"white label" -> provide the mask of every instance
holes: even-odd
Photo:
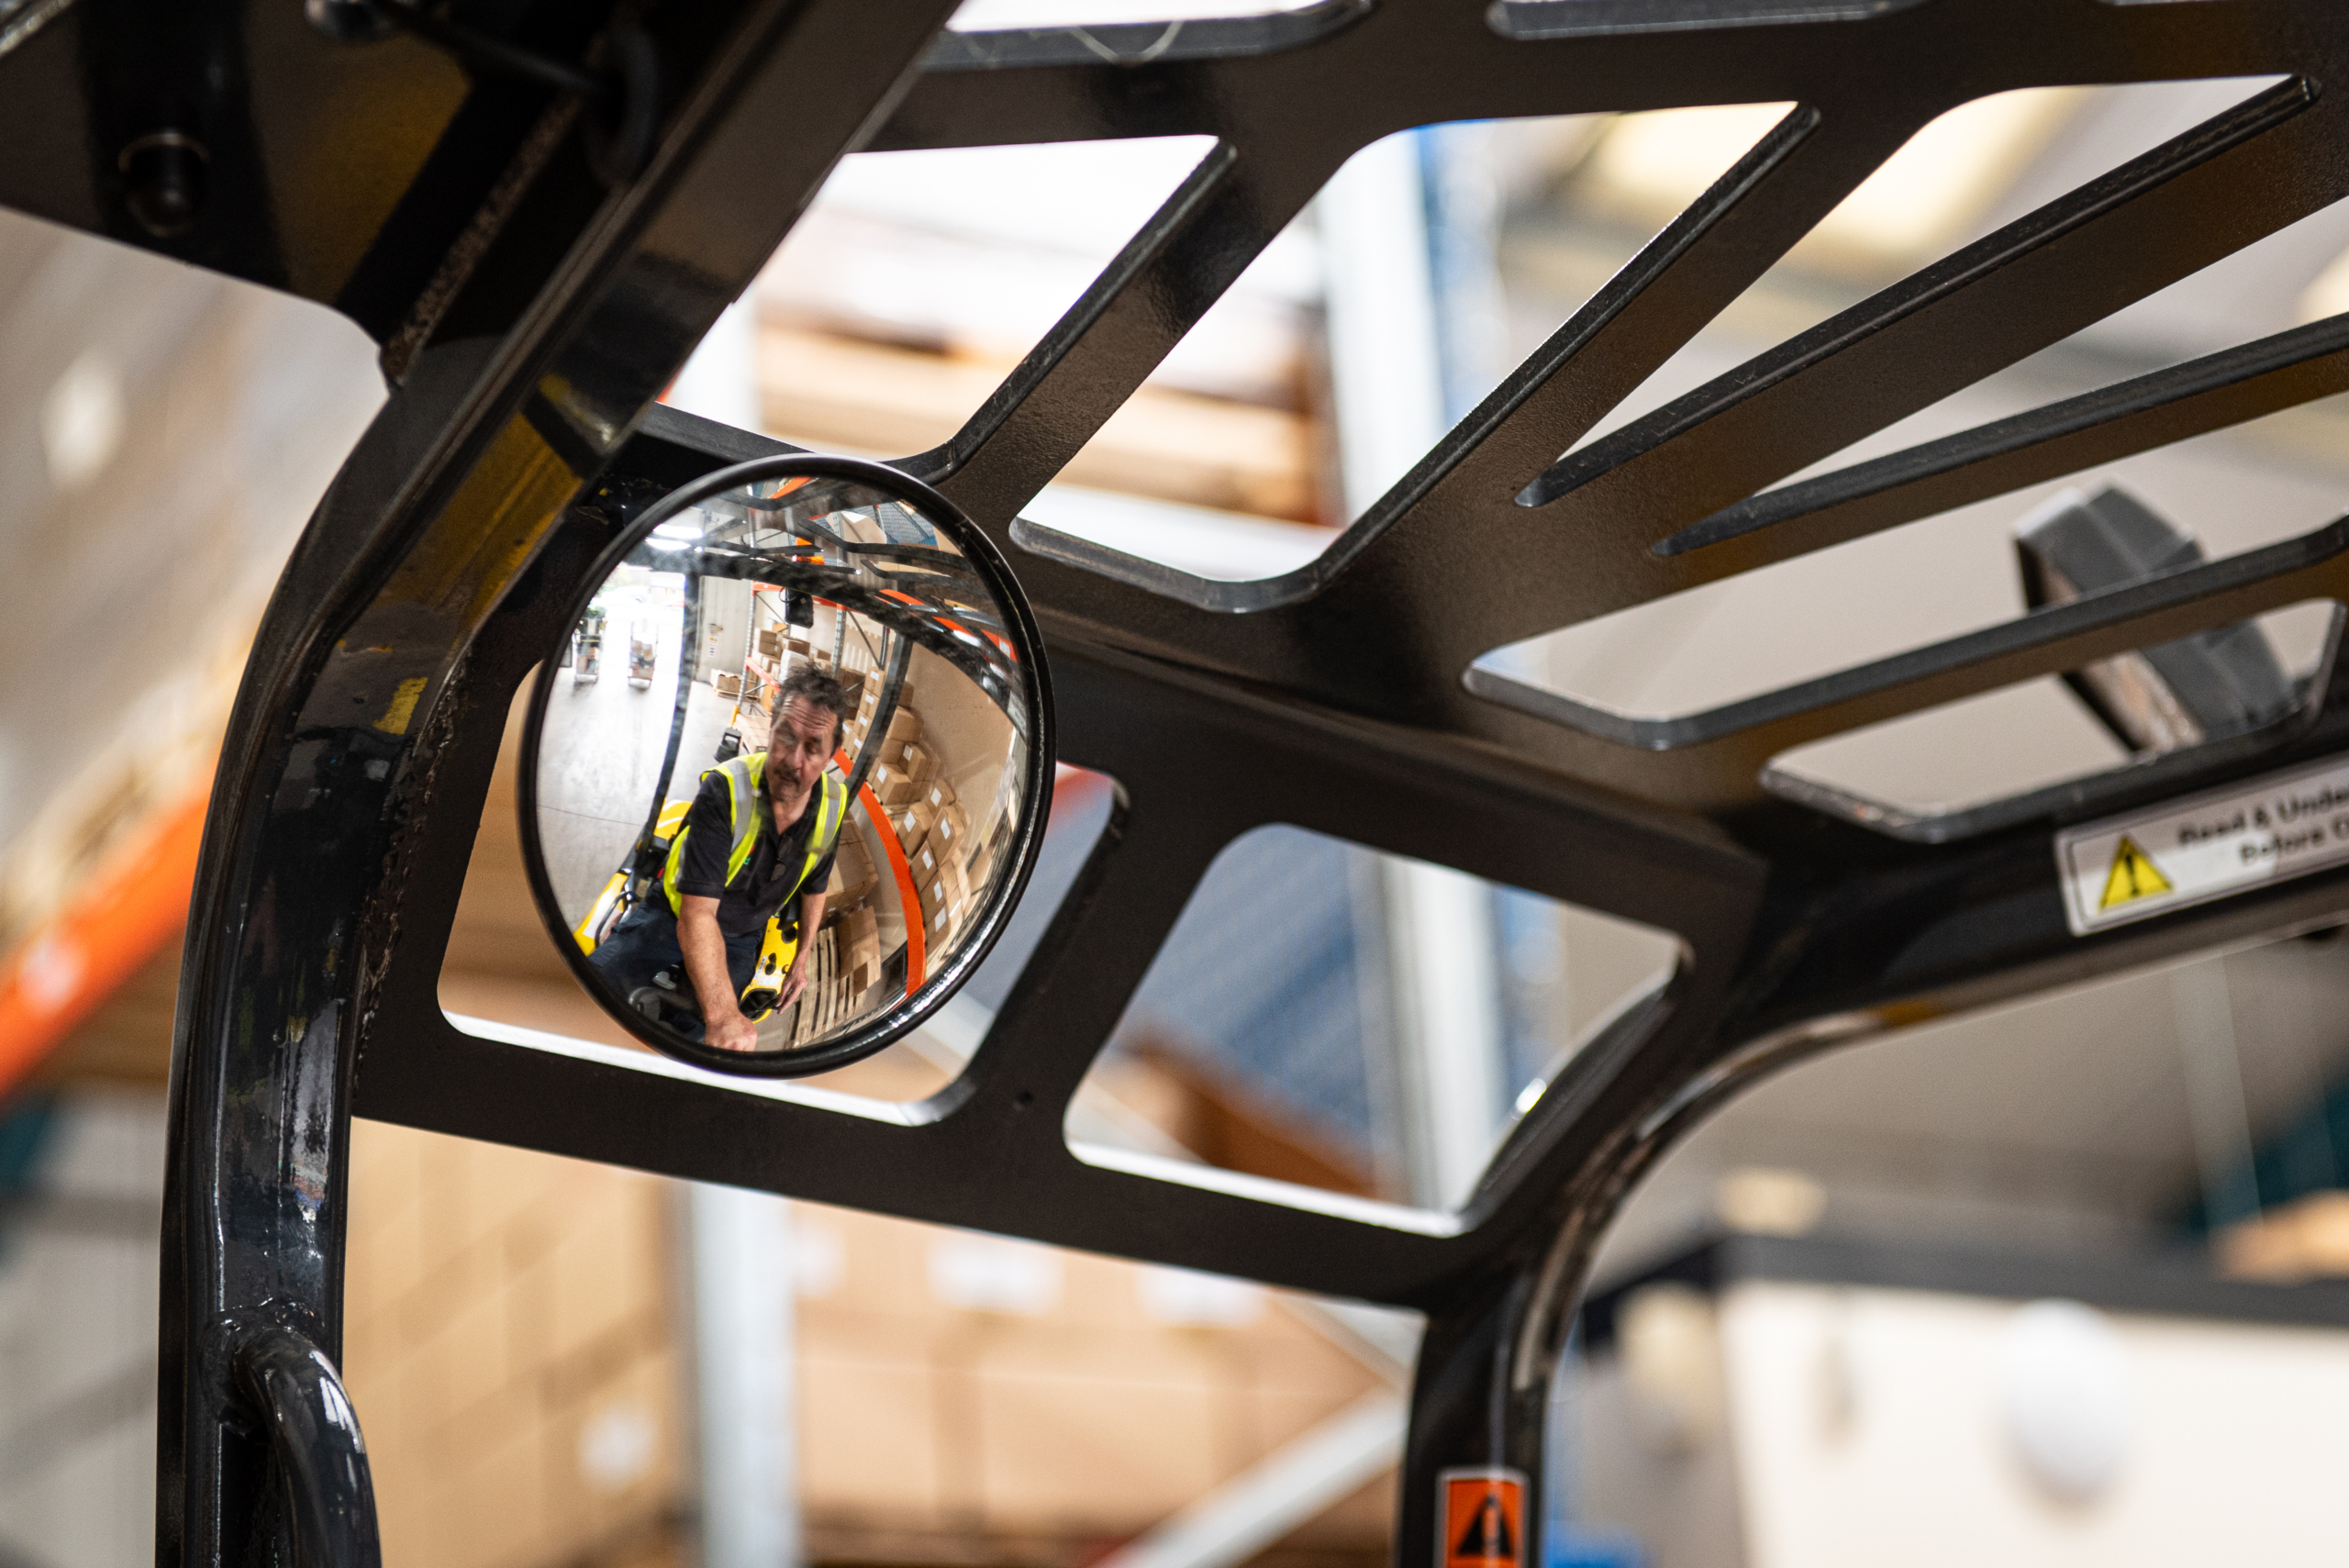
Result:
[[[2349,862],[2349,756],[2058,833],[2054,847],[2070,929],[2083,935]]]

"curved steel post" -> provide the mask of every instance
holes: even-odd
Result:
[[[1539,1561],[1547,1376],[1523,1387],[1512,1375],[1511,1352],[1534,1287],[1531,1273],[1523,1273],[1464,1294],[1457,1307],[1431,1315],[1419,1351],[1403,1463],[1394,1560],[1400,1568],[1445,1564],[1453,1558],[1454,1540],[1471,1521],[1446,1516],[1443,1478],[1449,1472],[1496,1473],[1516,1479],[1520,1486],[1517,1519],[1508,1537],[1514,1554],[1479,1558],[1491,1568],[1532,1568]]]
[[[949,6],[945,0],[875,9],[751,0],[706,18],[718,39],[704,58],[675,61],[683,96],[645,176],[598,207],[502,338],[459,339],[424,350],[329,489],[281,579],[250,660],[220,759],[191,909],[175,1036],[163,1243],[158,1466],[158,1568],[215,1568],[253,1562],[280,1533],[268,1485],[269,1446],[239,1417],[229,1380],[208,1372],[224,1337],[257,1315],[338,1358],[351,1087],[402,933],[402,909],[440,803],[442,763],[469,719],[472,640],[501,601],[526,580],[565,509],[603,468],[708,328],[766,260],[829,167],[876,124]]]
[[[290,1556],[296,1568],[380,1568],[381,1550],[368,1458],[357,1419],[334,1364],[306,1336],[282,1325],[265,1322],[225,1330],[230,1398],[262,1427],[275,1473]]]

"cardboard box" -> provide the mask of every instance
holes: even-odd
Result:
[[[925,840],[922,843],[907,850],[909,870],[917,884],[923,884],[936,878],[942,869],[942,862],[932,840]]]
[[[950,907],[958,910],[965,909],[972,902],[970,884],[962,869],[950,861],[941,864],[938,878],[942,887],[944,900]]]
[[[936,909],[924,909],[924,929],[933,952],[939,951],[960,928],[960,924],[952,909],[941,905]]]
[[[918,784],[928,787],[937,780],[940,765],[938,760],[930,751],[918,742],[895,747],[891,758],[906,774]]]
[[[847,966],[848,983],[852,999],[861,996],[881,981],[883,966],[877,943],[868,951],[860,949],[850,956]]]
[[[968,862],[974,840],[968,828],[967,817],[959,804],[950,801],[942,809],[931,808],[932,826],[930,837],[944,849],[946,858],[959,863]]]
[[[945,806],[954,803],[956,798],[952,784],[941,777],[929,782],[929,787],[923,797],[934,811],[942,809]]]
[[[899,771],[884,762],[875,766],[868,777],[876,797],[884,806],[892,807],[913,804],[919,800],[923,793],[921,786]]]
[[[877,874],[873,856],[867,849],[862,834],[854,832],[844,832],[838,840],[835,866],[837,878],[845,884],[851,885]]]
[[[867,877],[827,890],[828,914],[831,908],[847,909],[859,907],[867,904],[878,887],[877,879]]]
[[[899,746],[919,742],[922,738],[922,721],[918,712],[901,702],[894,711],[885,734],[886,743]]]
[[[770,628],[758,631],[755,635],[757,651],[763,657],[771,661],[779,659],[783,652],[784,639],[776,629]]]
[[[941,864],[935,874],[920,881],[918,886],[926,927],[932,924],[949,924],[959,926],[962,914],[972,905],[968,884],[960,871],[949,865]]]
[[[720,672],[714,674],[712,684],[717,695],[723,697],[737,698],[740,697],[742,678],[739,673]]]
[[[919,846],[930,836],[934,829],[936,815],[925,801],[908,804],[903,810],[892,812],[891,818],[901,844],[911,850]]]

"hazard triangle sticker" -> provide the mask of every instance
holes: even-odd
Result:
[[[2099,907],[2099,913],[2139,899],[2173,892],[2173,885],[2132,837],[2122,835],[2116,848]]]
[[[1523,1474],[1511,1469],[1448,1469],[1440,1473],[1440,1517],[1439,1559],[1442,1568],[1523,1568],[1526,1561],[1525,1518],[1526,1482]]]

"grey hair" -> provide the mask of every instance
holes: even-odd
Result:
[[[856,707],[844,681],[807,662],[798,662],[779,684],[770,708],[770,717],[779,720],[784,705],[793,698],[832,714],[836,720],[835,743],[844,735],[847,725],[853,720]]]

